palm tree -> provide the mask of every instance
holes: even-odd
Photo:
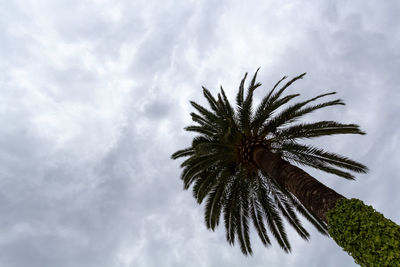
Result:
[[[327,216],[339,200],[345,198],[320,182],[295,165],[309,166],[348,179],[355,179],[350,172],[363,173],[367,172],[367,167],[344,156],[300,142],[305,139],[338,134],[366,134],[355,124],[345,124],[333,121],[322,121],[310,123],[295,122],[305,115],[322,108],[344,104],[342,100],[337,99],[315,104],[316,101],[336,93],[334,92],[319,95],[308,100],[284,106],[300,94],[291,94],[283,96],[284,91],[296,81],[304,77],[304,73],[290,80],[278,89],[285,77],[278,81],[273,88],[261,101],[257,108],[253,111],[253,92],[262,85],[256,82],[257,70],[248,86],[246,94],[244,89],[247,73],[241,81],[237,95],[235,109],[230,103],[222,87],[219,94],[215,97],[203,86],[204,96],[208,102],[210,110],[192,101],[190,103],[197,111],[190,114],[196,125],[189,126],[184,129],[199,134],[194,138],[190,147],[177,151],[172,155],[172,159],[188,157],[181,165],[183,169],[181,176],[185,189],[193,187],[193,195],[200,205],[205,200],[205,223],[209,229],[214,230],[218,225],[222,214],[226,232],[227,241],[232,245],[238,240],[242,252],[247,255],[252,253],[249,235],[250,221],[252,221],[262,243],[268,247],[271,243],[269,232],[273,235],[282,249],[288,253],[291,249],[282,220],[284,217],[301,237],[307,240],[309,235],[300,222],[297,213],[302,215],[315,226],[317,230],[323,234],[328,234]]]

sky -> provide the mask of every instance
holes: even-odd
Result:
[[[206,229],[203,216],[203,207],[197,204],[190,191],[184,191],[180,176],[179,162],[169,159],[172,153],[189,145],[193,136],[182,129],[190,123],[190,99],[205,105],[201,85],[215,93],[222,84],[232,101],[244,72],[252,73],[260,66],[259,80],[263,85],[256,94],[256,102],[284,75],[291,77],[307,71],[306,77],[287,90],[298,93],[305,99],[333,90],[347,105],[318,111],[303,121],[328,120],[359,124],[368,135],[325,137],[312,143],[366,164],[371,172],[357,176],[357,181],[349,181],[313,170],[305,169],[320,181],[348,198],[358,198],[400,224],[399,202],[400,122],[398,118],[400,110],[400,2],[396,0],[376,1],[323,1],[269,0],[239,1],[78,0],[0,0],[0,267],[137,267],[286,266],[317,267],[358,266],[332,239],[318,233],[309,223],[303,222],[312,238],[304,242],[291,228],[287,229],[293,252],[286,255],[275,242],[265,249],[253,230],[251,236],[254,255],[245,257],[238,246],[231,246],[226,242],[223,225],[213,232]]]

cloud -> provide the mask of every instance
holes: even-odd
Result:
[[[255,266],[355,266],[352,259],[331,240],[320,235],[307,224],[312,239],[305,243],[288,228],[293,254],[285,254],[275,245],[266,250],[252,231],[254,257],[244,257],[237,246],[232,247],[226,242],[223,226],[212,232],[207,230],[203,221],[203,206],[197,205],[190,192],[181,190],[179,162],[169,160],[175,150],[188,146],[192,136],[181,129],[189,123],[190,99],[205,104],[201,91],[201,84],[215,92],[222,83],[232,100],[244,72],[252,72],[261,65],[259,80],[264,83],[255,100],[285,74],[291,76],[307,71],[308,75],[289,90],[301,92],[303,98],[334,90],[348,105],[342,108],[330,109],[307,118],[313,120],[325,118],[358,123],[369,134],[361,137],[328,138],[315,143],[366,163],[372,169],[369,174],[359,176],[355,183],[310,171],[315,177],[347,196],[361,198],[398,223],[400,216],[396,206],[399,183],[396,174],[399,124],[396,119],[399,108],[398,71],[400,63],[397,15],[400,7],[395,0],[379,4],[359,2],[308,2],[284,1],[277,6],[259,0],[250,5],[238,1],[230,2],[124,1],[26,1],[3,3],[0,13],[0,123],[0,211],[2,215],[0,219],[0,266]]]

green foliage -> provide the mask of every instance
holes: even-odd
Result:
[[[253,98],[255,90],[262,85],[256,81],[258,69],[246,87],[247,72],[241,81],[234,106],[230,103],[222,87],[217,95],[213,96],[210,91],[203,87],[203,94],[210,108],[205,107],[193,101],[190,102],[195,111],[190,114],[195,125],[187,126],[185,130],[199,134],[193,140],[190,147],[178,151],[171,155],[173,159],[188,157],[181,165],[183,169],[181,176],[185,190],[192,186],[194,199],[200,204],[205,202],[205,222],[208,229],[215,230],[222,217],[226,230],[226,239],[232,246],[237,239],[243,254],[252,254],[249,231],[251,221],[265,247],[271,245],[269,231],[285,252],[291,251],[283,221],[284,217],[292,228],[303,238],[307,240],[309,236],[296,215],[300,213],[322,233],[327,234],[326,224],[312,214],[287,190],[279,187],[271,177],[257,169],[252,163],[244,144],[253,143],[262,140],[262,144],[272,151],[279,154],[285,159],[294,163],[310,166],[349,179],[354,177],[342,169],[357,172],[366,172],[367,168],[363,165],[340,155],[299,143],[301,140],[337,134],[364,134],[356,124],[343,124],[331,121],[326,121],[304,124],[291,124],[303,116],[321,108],[344,104],[340,99],[314,104],[310,103],[335,93],[323,94],[305,101],[285,107],[287,103],[300,94],[283,95],[290,85],[304,77],[304,73],[290,80],[281,86],[281,82],[288,77],[283,77],[262,99],[259,105],[253,111]]]
[[[390,220],[385,218],[382,214],[374,210],[372,206],[365,205],[361,200],[355,199],[340,199],[335,208],[330,211],[327,216],[328,220],[329,233],[336,242],[339,245],[353,257],[357,263],[363,266],[373,267],[396,266],[400,266],[400,226]]]

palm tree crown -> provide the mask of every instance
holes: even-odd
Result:
[[[253,110],[253,92],[262,85],[256,82],[257,70],[248,86],[246,94],[244,89],[247,72],[241,81],[237,95],[235,109],[230,103],[222,87],[216,98],[203,86],[203,93],[209,104],[210,110],[192,101],[190,103],[197,111],[190,114],[196,125],[189,126],[184,129],[200,134],[193,139],[191,146],[173,153],[172,158],[189,157],[180,165],[183,169],[181,176],[186,190],[193,184],[193,194],[200,205],[206,198],[205,213],[205,223],[208,228],[214,230],[219,223],[222,214],[225,226],[227,240],[232,246],[237,239],[244,254],[252,253],[249,235],[250,222],[251,220],[263,244],[267,246],[271,244],[267,229],[271,232],[283,250],[287,252],[291,250],[282,220],[283,216],[302,238],[308,240],[309,234],[303,227],[295,212],[299,212],[323,234],[327,234],[326,223],[309,211],[289,192],[277,184],[272,177],[259,169],[253,159],[251,154],[254,147],[262,147],[280,155],[284,159],[292,163],[310,166],[347,179],[354,179],[353,175],[347,171],[366,172],[367,168],[363,165],[348,158],[334,153],[327,152],[322,149],[300,143],[302,139],[338,134],[364,134],[356,124],[344,124],[333,121],[322,121],[311,123],[295,123],[303,116],[321,108],[345,104],[340,99],[314,104],[313,102],[321,98],[335,94],[334,92],[320,95],[308,100],[283,106],[300,94],[281,95],[291,84],[304,77],[304,73],[292,79],[278,89],[279,86],[286,76],[277,82],[273,88],[261,101],[257,108]]]

